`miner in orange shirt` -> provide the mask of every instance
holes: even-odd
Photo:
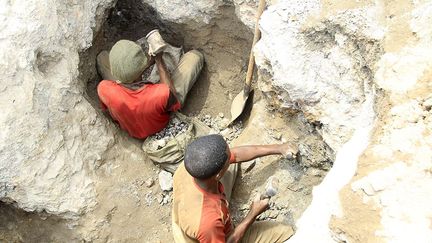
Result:
[[[256,217],[268,208],[268,199],[262,199],[258,196],[252,204],[249,212],[240,224],[235,227],[232,223],[229,211],[229,203],[231,192],[237,172],[238,163],[273,154],[292,155],[296,153],[296,149],[287,144],[273,145],[252,145],[229,148],[222,136],[218,135],[208,135],[197,139],[187,146],[185,153],[184,161],[174,174],[173,195],[172,224],[175,242],[202,242],[206,243],[227,242],[284,242],[293,234],[293,230],[290,226],[279,223],[267,221],[255,222]]]

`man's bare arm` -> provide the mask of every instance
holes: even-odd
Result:
[[[165,66],[164,62],[162,58],[162,53],[160,53],[155,56],[155,59],[159,74],[161,82],[167,84],[169,87],[170,91],[170,95],[167,104],[167,109],[168,111],[171,107],[171,106],[177,103],[177,97],[175,88],[173,82],[169,73]]]
[[[231,243],[235,243],[240,241],[243,237],[245,233],[250,226],[256,219],[256,217],[266,210],[268,207],[269,199],[265,199],[261,200],[259,195],[258,194],[251,206],[251,208],[248,214],[243,220],[234,230],[228,237],[226,241],[226,242]]]
[[[286,143],[286,144],[261,145],[250,145],[234,147],[229,150],[234,153],[236,162],[242,162],[252,160],[259,157],[270,155],[274,155],[278,154],[286,156],[290,154],[294,155],[297,153],[297,149],[295,145]]]
[[[155,59],[159,74],[161,82],[166,84],[169,86],[171,93],[172,91],[175,95],[175,90],[173,82],[169,73],[162,58],[162,53],[160,53],[155,56]]]

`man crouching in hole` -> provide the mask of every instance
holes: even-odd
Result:
[[[184,163],[182,163],[174,174],[173,193],[172,225],[175,242],[273,242],[283,242],[292,236],[293,230],[291,226],[280,223],[268,221],[255,222],[256,218],[268,208],[269,199],[260,199],[259,195],[251,204],[249,213],[237,227],[233,226],[229,211],[229,201],[237,173],[239,163],[252,160],[259,157],[278,154],[288,156],[296,154],[296,148],[288,144],[268,145],[252,145],[229,148],[223,137],[219,135],[209,135],[198,138],[188,145],[185,152]]]

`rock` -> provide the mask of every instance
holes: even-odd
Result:
[[[220,123],[221,127],[224,128],[228,126],[229,124],[229,119],[225,118],[223,118]]]
[[[153,191],[149,191],[149,192],[145,194],[145,201],[147,206],[150,206],[152,203],[154,198],[152,192]]]
[[[368,70],[372,70],[382,53],[380,42],[384,35],[385,29],[376,17],[367,15],[365,11],[355,10],[350,10],[340,14],[330,16],[321,22],[307,25],[309,16],[313,16],[320,11],[320,4],[316,1],[299,2],[281,1],[267,9],[261,18],[260,25],[262,32],[262,37],[255,47],[255,58],[261,74],[272,74],[272,77],[261,77],[259,86],[275,86],[269,91],[270,101],[277,107],[301,110],[310,121],[319,121],[322,125],[323,139],[335,151],[348,140],[363,118],[358,115],[361,111],[366,98],[372,96],[372,86],[364,85],[364,81],[373,82],[373,77]],[[368,53],[360,58],[360,49]],[[297,21],[289,21],[291,17],[296,17]],[[272,92],[275,88],[281,92]]]
[[[157,197],[157,200],[159,204],[163,204],[163,202],[164,196],[161,194],[160,193]]]
[[[218,115],[220,118],[224,118],[224,114],[223,113],[219,113]]]
[[[97,204],[94,173],[96,169],[107,163],[106,158],[107,154],[118,149],[120,142],[115,139],[116,128],[104,117],[95,112],[95,108],[84,97],[87,80],[82,79],[79,74],[80,53],[92,45],[95,31],[99,29],[104,18],[103,14],[106,9],[113,6],[114,0],[99,0],[84,2],[53,2],[33,0],[19,2],[1,1],[0,34],[3,40],[0,44],[0,53],[1,59],[0,72],[3,77],[0,87],[0,109],[2,113],[0,123],[3,129],[0,136],[0,201],[13,202],[26,211],[44,211],[67,218],[76,218],[85,212],[91,211]],[[129,153],[135,155],[138,162],[143,152],[131,149]],[[134,146],[127,142],[125,147]],[[94,66],[94,59],[89,65]]]
[[[273,138],[275,138],[277,140],[281,140],[282,138],[282,133],[275,133],[274,135],[273,133]]]
[[[227,128],[223,130],[220,132],[220,136],[221,135],[226,138],[228,139],[232,133],[231,129]]]
[[[157,144],[158,149],[165,147],[166,143],[166,140],[165,139],[161,139],[156,141],[156,146]]]
[[[432,105],[432,97],[430,97],[424,101],[423,104],[424,108],[429,111],[430,109],[431,111]]]
[[[170,195],[165,195],[163,198],[163,199],[162,205],[169,204],[167,203],[171,202],[171,198]]]
[[[159,184],[162,190],[165,191],[171,191],[173,187],[173,179],[172,174],[166,171],[162,170],[159,174],[158,176],[159,180]]]
[[[279,216],[279,214],[278,210],[269,210],[268,218],[275,219]]]
[[[250,205],[248,204],[244,204],[240,206],[240,210],[245,211],[245,210],[249,210],[250,209]]]
[[[225,1],[219,0],[193,0],[177,1],[169,2],[149,0],[143,1],[147,3],[151,6],[156,9],[162,20],[178,23],[186,23],[190,24],[191,20],[198,26],[204,26],[205,24],[209,24],[211,19],[217,15],[219,7],[223,5]]]
[[[148,178],[145,182],[146,187],[150,188],[151,187],[154,185],[154,181],[153,178]]]

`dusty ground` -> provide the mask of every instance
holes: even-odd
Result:
[[[80,241],[78,233],[82,235],[86,241],[107,242],[172,242],[170,225],[171,193],[162,193],[157,180],[159,169],[148,161],[143,153],[142,163],[134,163],[129,159],[130,151],[141,152],[141,141],[129,138],[125,132],[118,130],[118,139],[122,141],[132,141],[132,144],[123,142],[109,155],[107,160],[96,170],[98,206],[93,212],[87,214],[76,224],[70,225],[71,231],[63,221],[56,225],[54,219],[43,220],[37,215],[29,216],[19,212],[3,215],[3,220],[11,223],[3,228],[13,228],[15,234],[4,234],[0,225],[0,238],[29,242],[42,240],[58,242],[67,241]],[[109,49],[119,38],[137,40],[155,27],[159,28],[169,42],[176,45],[183,45],[186,49],[197,48],[205,54],[206,64],[198,81],[191,91],[183,112],[188,115],[208,115],[215,116],[221,112],[228,118],[232,99],[242,88],[252,37],[252,33],[235,17],[233,7],[224,7],[223,14],[213,21],[206,30],[201,29],[197,30],[191,25],[180,26],[172,23],[161,24],[156,18],[147,17],[153,14],[143,6],[136,6],[132,9],[129,4],[136,1],[120,1],[113,12],[122,14],[111,14],[103,29],[95,39],[93,47],[81,54],[81,79],[86,83],[88,99],[94,106],[96,112],[100,112],[95,89],[99,79],[95,70],[95,56],[100,50]],[[261,190],[267,178],[272,175],[277,175],[280,179],[280,193],[272,199],[272,208],[262,217],[293,224],[310,202],[312,186],[318,184],[326,172],[316,168],[305,168],[297,161],[289,161],[278,156],[271,156],[265,159],[255,161],[255,167],[247,169],[250,163],[244,165],[236,183],[231,206],[235,223],[239,222],[245,213],[252,193]],[[280,143],[287,141],[306,144],[310,147],[323,146],[319,136],[313,128],[303,123],[299,117],[268,111],[260,93],[256,92],[250,103],[254,103],[253,109],[248,108],[244,117],[246,125],[245,129],[239,138],[232,144],[257,144]],[[331,165],[330,156],[324,152],[320,154],[304,156],[310,161],[314,162],[316,167],[327,168]],[[148,187],[145,182],[150,179],[154,179],[154,185]],[[34,226],[38,229],[35,234],[28,234]],[[35,219],[27,224],[22,219]],[[160,203],[165,196],[168,203]],[[119,129],[112,123],[113,129]]]

